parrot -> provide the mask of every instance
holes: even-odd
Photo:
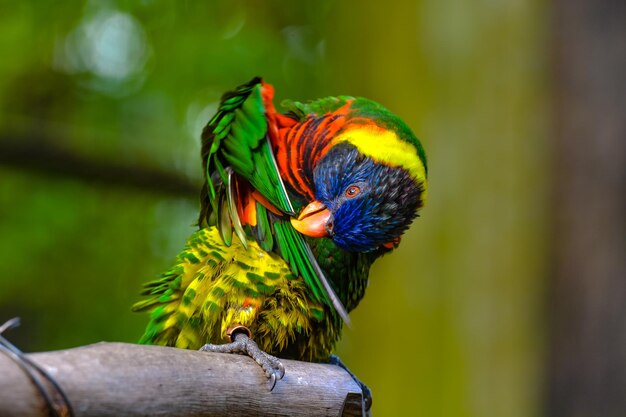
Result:
[[[366,291],[370,267],[376,259],[394,250],[427,199],[427,163],[424,148],[405,122],[377,102],[362,97],[332,96],[306,102],[284,100],[284,112],[278,112],[273,104],[274,88],[258,76],[250,81],[223,95],[216,113],[203,129],[201,151],[203,180],[197,231],[191,235],[172,267],[155,280],[146,284],[141,294],[148,297],[132,306],[134,311],[149,312],[149,323],[139,343],[209,351],[247,354],[261,366],[272,387],[286,373],[279,358],[342,364],[332,353],[345,324],[350,324],[348,313],[358,306]]]

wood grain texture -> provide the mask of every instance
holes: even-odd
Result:
[[[247,356],[193,351],[164,347],[105,342],[67,350],[32,354],[27,355],[51,374],[63,389],[72,405],[75,416],[246,416],[360,416],[361,391],[346,371],[333,365],[283,360],[286,371],[284,378],[277,383],[273,391],[269,391],[266,378],[259,366]],[[42,400],[24,372],[5,355],[0,355],[0,416],[47,416]]]

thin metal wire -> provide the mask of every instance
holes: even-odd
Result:
[[[75,417],[70,403],[66,395],[62,389],[49,373],[29,358],[2,335],[5,331],[19,326],[20,321],[17,317],[9,320],[0,326],[0,352],[4,353],[16,363],[28,376],[47,405],[49,415],[53,417]],[[48,392],[51,385],[52,393]]]

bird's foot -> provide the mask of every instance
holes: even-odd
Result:
[[[250,330],[243,326],[238,326],[228,332],[231,343],[221,344],[206,344],[198,350],[221,353],[237,353],[246,354],[256,361],[259,366],[263,369],[268,380],[269,391],[272,391],[275,386],[277,380],[282,379],[285,373],[284,367],[278,358],[268,354],[260,349],[256,343],[251,338]]]
[[[347,372],[361,389],[362,390],[363,400],[362,406],[363,416],[368,415],[372,405],[372,393],[369,387],[359,380],[349,369],[341,360],[337,355],[330,355],[329,362],[331,364],[339,366]]]

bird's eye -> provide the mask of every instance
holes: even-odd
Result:
[[[360,193],[360,189],[359,187],[355,185],[350,185],[345,191],[345,193],[346,197],[351,198],[353,198],[354,197]]]

